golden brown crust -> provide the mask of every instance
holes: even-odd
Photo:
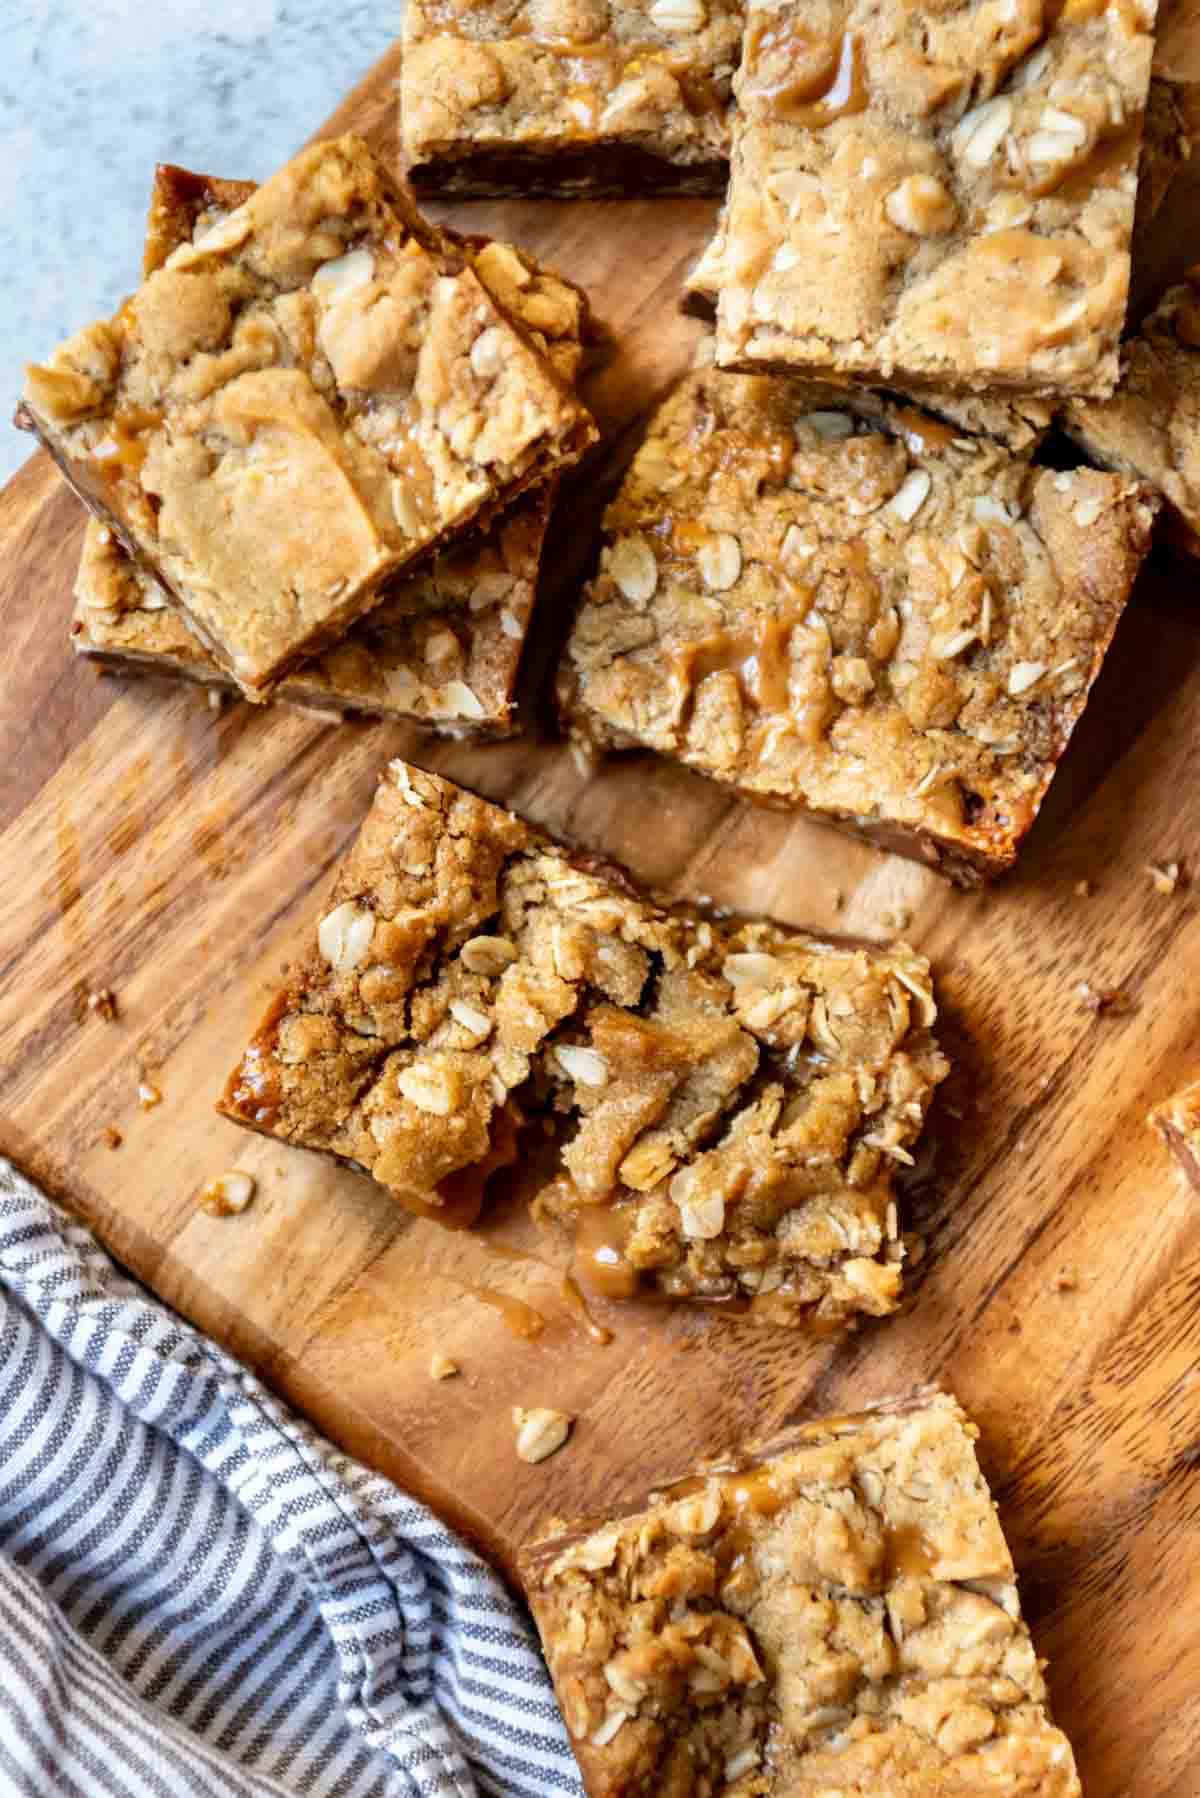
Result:
[[[361,140],[350,137],[308,149],[196,242],[182,243],[112,320],[89,327],[27,376],[24,404],[76,488],[169,592],[191,628],[251,698],[261,698],[288,669],[341,636],[401,570],[576,459],[595,435],[591,420],[531,341],[499,311],[464,256],[433,249]]]
[[[1154,502],[1138,484],[1086,470],[1055,474],[902,406],[864,394],[770,377],[734,376],[699,367],[661,407],[606,519],[607,544],[568,643],[560,677],[561,704],[573,732],[597,748],[648,746],[673,755],[765,802],[801,806],[931,862],[967,883],[1011,866],[1084,704],[1148,543]]]
[[[521,1554],[521,1570],[589,1798],[682,1798],[699,1791],[730,1798],[975,1798],[999,1791],[1025,1798],[1079,1798],[1071,1746],[1049,1720],[1042,1673],[1021,1615],[1009,1552],[973,1450],[974,1428],[951,1397],[927,1392],[857,1416],[819,1419],[768,1447],[698,1471],[609,1522],[556,1523]]]
[[[558,1120],[564,1175],[541,1194],[536,1210],[575,1231],[580,1277],[617,1297],[648,1289],[672,1298],[739,1303],[767,1320],[832,1325],[895,1308],[904,1258],[890,1173],[910,1158],[934,1087],[947,1070],[930,1030],[936,1014],[927,963],[907,948],[856,950],[764,925],[718,925],[667,912],[470,794],[397,762],[385,770],[374,805],[323,912],[316,947],[300,964],[232,1076],[220,1108],[236,1121],[354,1163],[413,1209],[456,1222],[478,1210],[487,1172],[510,1153],[514,1118],[535,1109]]]
[[[718,308],[718,360],[729,368],[841,374],[907,387],[917,380],[985,391],[1005,388],[1048,396],[1112,392],[1127,295],[1139,147],[1153,44],[1154,0],[1121,7],[947,4],[932,14],[913,0],[872,1],[751,0],[736,93],[725,278]]]

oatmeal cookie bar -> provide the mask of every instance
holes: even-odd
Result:
[[[489,1173],[514,1156],[517,1125],[535,1111],[553,1123],[563,1170],[536,1199],[537,1213],[573,1229],[581,1278],[617,1298],[648,1290],[673,1299],[740,1303],[768,1320],[829,1326],[896,1307],[904,1261],[891,1174],[910,1161],[934,1087],[948,1069],[930,1031],[936,1016],[927,963],[912,951],[835,944],[766,924],[716,924],[668,911],[636,893],[616,870],[596,870],[507,813],[440,779],[393,761],[321,917],[315,938],[233,1073],[218,1109],[239,1123],[355,1165],[413,1210],[451,1222],[474,1221]]]
[[[553,499],[552,482],[514,502],[481,538],[450,549],[410,574],[338,643],[282,678],[271,699],[328,714],[354,713],[416,723],[446,735],[503,735],[517,729],[516,679],[535,598],[542,550]],[[236,683],[167,604],[161,585],[127,556],[109,530],[93,518],[88,521],[76,584],[71,641],[76,652],[120,675],[168,674],[236,694]]]
[[[1021,1613],[1011,1556],[975,1453],[976,1428],[950,1396],[928,1391],[860,1414],[818,1420],[649,1495],[642,1505],[611,1518],[552,1523],[521,1555],[521,1572],[589,1798],[683,1798],[701,1791],[729,1798],[1026,1798],[1080,1798],[1071,1744],[1050,1719],[1042,1670]]]
[[[1043,470],[983,439],[968,439],[924,413],[858,392],[697,368],[663,405],[606,516],[607,543],[569,639],[559,677],[560,705],[575,739],[591,749],[646,747],[674,755],[756,800],[806,809],[971,885],[1011,867],[1087,698],[1149,541],[1155,501],[1137,482],[1091,471]]]
[[[540,352],[492,301],[465,253],[434,244],[358,138],[348,137],[306,150],[197,242],[182,243],[111,320],[94,324],[60,347],[47,366],[28,369],[22,411],[80,495],[164,587],[193,632],[250,698],[261,699],[285,673],[341,636],[398,573],[574,461],[596,436],[589,416]]]
[[[1151,1110],[1147,1119],[1160,1133],[1192,1184],[1200,1192],[1200,1078]]]
[[[1032,452],[1047,434],[1054,416],[1054,403],[1028,395],[1003,396],[962,392],[925,384],[897,397],[912,398],[925,410],[959,427],[965,434],[989,436],[1012,450]],[[722,208],[714,235],[684,280],[682,306],[685,314],[714,322],[723,276],[723,260],[726,249],[727,208]]]
[[[1139,150],[1152,53],[1153,0],[1114,7],[950,2],[933,13],[906,0],[803,4],[799,0],[751,0],[736,92],[725,277],[718,308],[718,360],[727,367],[851,375],[903,386],[922,381],[972,389],[1013,389],[1050,396],[1111,393],[1127,296]]]
[[[453,194],[633,194],[646,191],[699,194],[721,192],[728,176],[730,92],[743,29],[739,0],[510,0],[409,0],[405,16],[405,50],[401,79],[402,138],[408,176],[417,190]]]
[[[532,608],[555,485],[552,481],[515,501],[488,529],[395,581],[386,597],[336,645],[283,680],[275,697],[325,711],[352,711],[417,722],[442,731],[496,734],[515,729],[515,682]],[[227,690],[235,684],[167,603],[161,585],[129,558],[106,526],[89,519],[77,580],[72,642],[76,651],[122,673],[166,672]],[[484,239],[461,240],[486,288],[531,334],[566,382],[577,378],[592,327],[586,298],[578,289],[512,246]],[[155,173],[143,275],[151,275],[179,245],[212,229],[254,192],[253,184],[224,181],[163,164]]]
[[[1110,400],[1074,401],[1062,413],[1058,423],[1089,458],[1106,468],[1147,481],[1162,494],[1164,534],[1184,553],[1200,557],[1200,267],[1198,263],[1178,286],[1172,287],[1136,333],[1122,345],[1120,383]]]

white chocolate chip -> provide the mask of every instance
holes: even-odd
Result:
[[[635,534],[619,538],[608,553],[608,572],[624,596],[635,604],[647,602],[654,594],[658,585],[658,565],[652,548],[643,536]]]
[[[503,333],[498,326],[490,326],[480,334],[471,347],[469,358],[472,370],[478,377],[487,378],[496,375],[503,365],[505,341]]]
[[[1076,525],[1085,529],[1095,523],[1103,511],[1103,502],[1098,496],[1086,496],[1076,503],[1072,515]]]
[[[538,1407],[528,1409],[513,1406],[512,1416],[516,1435],[516,1451],[519,1458],[530,1464],[536,1464],[558,1451],[565,1443],[570,1433],[574,1420],[570,1414],[552,1408]]]
[[[1010,671],[1007,685],[1009,694],[1016,697],[1033,687],[1046,672],[1046,666],[1043,662],[1033,661],[1023,661],[1015,664]]]
[[[318,947],[323,957],[337,973],[347,973],[360,966],[368,954],[375,930],[375,915],[351,900],[347,900],[321,919],[318,929]]]
[[[900,487],[889,503],[889,510],[905,522],[911,522],[925,503],[931,489],[931,477],[926,469],[913,469],[906,476]]]
[[[223,1216],[241,1213],[250,1204],[256,1189],[256,1183],[253,1177],[239,1170],[221,1175],[206,1183],[202,1190],[198,1201],[200,1208],[215,1216]]]
[[[325,262],[313,274],[312,285],[319,295],[327,300],[343,296],[366,285],[373,279],[375,270],[372,253],[364,247]]]
[[[503,634],[514,640],[520,639],[524,634],[524,628],[519,620],[513,612],[505,608],[499,612],[499,621]]]
[[[584,1046],[563,1045],[557,1048],[555,1052],[558,1061],[567,1077],[582,1085],[599,1088],[607,1085],[609,1078],[609,1069],[607,1061],[598,1051]]]
[[[956,210],[952,197],[942,183],[932,176],[918,173],[910,175],[888,194],[884,201],[884,211],[888,219],[902,231],[915,236],[938,235],[951,229],[955,222]]]
[[[704,542],[697,552],[697,563],[706,586],[711,591],[723,591],[732,587],[740,576],[742,565],[740,545],[735,537],[727,533],[718,533]]]

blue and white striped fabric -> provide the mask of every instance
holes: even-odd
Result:
[[[0,1160],[0,1798],[243,1798],[301,1794],[306,1798],[549,1798],[582,1790],[531,1630],[492,1572],[425,1509],[321,1439],[237,1363],[122,1277],[91,1236]]]

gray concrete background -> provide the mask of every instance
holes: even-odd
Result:
[[[115,308],[136,280],[153,164],[168,161],[235,178],[263,179],[302,143],[384,51],[399,31],[399,0],[59,0],[0,0],[0,442],[0,482],[30,454],[31,441],[8,425],[25,361],[42,357],[70,332]]]

